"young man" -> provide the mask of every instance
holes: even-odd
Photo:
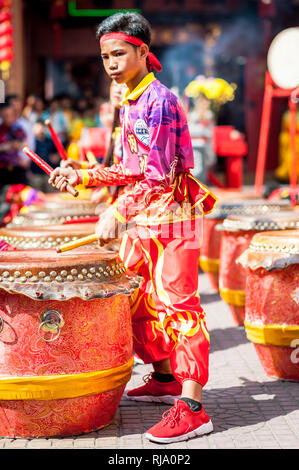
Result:
[[[145,380],[145,385],[126,393],[128,399],[169,403],[175,405],[164,414],[160,422],[147,431],[145,436],[155,442],[167,443],[179,441],[211,432],[213,427],[201,404],[201,392],[208,379],[209,338],[198,294],[198,260],[200,208],[206,213],[213,210],[216,199],[202,184],[190,175],[189,169],[193,167],[193,156],[191,142],[185,115],[176,97],[156,79],[150,68],[161,70],[161,66],[155,56],[149,52],[150,40],[150,28],[148,23],[140,14],[126,13],[109,17],[99,26],[98,33],[104,67],[109,76],[118,83],[126,83],[127,89],[121,110],[121,119],[123,150],[123,162],[108,168],[88,170],[55,169],[48,181],[64,192],[67,182],[73,185],[81,183],[87,186],[108,185],[130,185],[118,199],[116,205],[109,208],[101,218],[97,231],[100,241],[114,237],[117,224],[125,224],[134,219],[135,226],[125,231],[119,253],[126,267],[142,275],[145,280],[132,298],[131,306],[134,342],[134,351],[147,363],[152,363],[154,370]]]

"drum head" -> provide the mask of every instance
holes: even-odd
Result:
[[[79,248],[58,255],[55,250],[28,250],[21,253],[17,251],[12,252],[6,251],[1,252],[0,261],[0,288],[12,293],[21,293],[33,299],[44,300],[66,300],[76,297],[86,300],[110,297],[114,295],[131,295],[143,279],[141,277],[127,270],[116,253],[103,248],[93,249],[83,249]]]
[[[223,224],[218,226],[217,229],[224,230],[231,232],[240,231],[266,231],[282,230],[299,229],[299,214],[294,211],[282,212],[276,213],[262,214],[246,215],[240,215],[242,214],[228,216],[224,221]]]
[[[291,89],[299,86],[299,60],[298,56],[299,46],[299,27],[293,27],[282,31],[275,37],[271,44],[268,52],[267,61],[268,69],[272,78],[276,85],[284,89]]]

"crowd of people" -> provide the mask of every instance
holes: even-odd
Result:
[[[59,164],[60,159],[47,127],[44,121],[50,120],[62,143],[72,158],[72,144],[79,141],[85,129],[92,128],[111,128],[113,123],[113,110],[109,102],[105,102],[103,98],[95,98],[91,89],[87,88],[83,93],[81,98],[76,101],[67,95],[56,96],[47,103],[41,96],[33,95],[28,96],[24,103],[19,95],[8,95],[4,103],[0,106],[0,188],[8,184],[15,184],[20,183],[29,185],[44,192],[52,191],[47,181],[47,175],[23,153],[22,148],[26,145],[35,152],[54,168]]]

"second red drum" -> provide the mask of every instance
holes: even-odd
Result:
[[[236,262],[237,258],[248,248],[253,237],[256,233],[271,230],[289,230],[299,227],[299,214],[294,211],[272,213],[267,215],[245,216],[229,216],[218,229],[222,231],[222,236],[220,252],[219,287],[221,297],[228,305],[234,320],[237,325],[243,325],[245,317],[245,289],[247,270],[240,264]]]

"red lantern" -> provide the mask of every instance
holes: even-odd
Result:
[[[13,28],[11,22],[12,18],[12,14],[10,9],[12,1],[8,0],[0,0],[0,69],[2,72],[2,78],[6,81],[9,77],[9,73],[10,67],[14,57],[13,52],[13,45],[14,45],[12,36],[13,32]]]
[[[5,8],[10,8],[12,5],[12,0],[0,0],[0,9]]]
[[[12,49],[8,48],[3,48],[5,49],[0,49],[0,62],[9,61],[7,62],[12,62],[13,58],[13,53]]]
[[[12,15],[9,9],[2,9],[4,10],[0,12],[0,23],[7,21],[11,21],[12,17]]]
[[[6,22],[0,23],[0,36],[9,35],[11,35],[13,33],[13,29],[11,23],[8,21],[4,21]]]
[[[15,45],[14,44],[12,37],[9,35],[5,36],[0,36],[0,48],[11,48]]]

